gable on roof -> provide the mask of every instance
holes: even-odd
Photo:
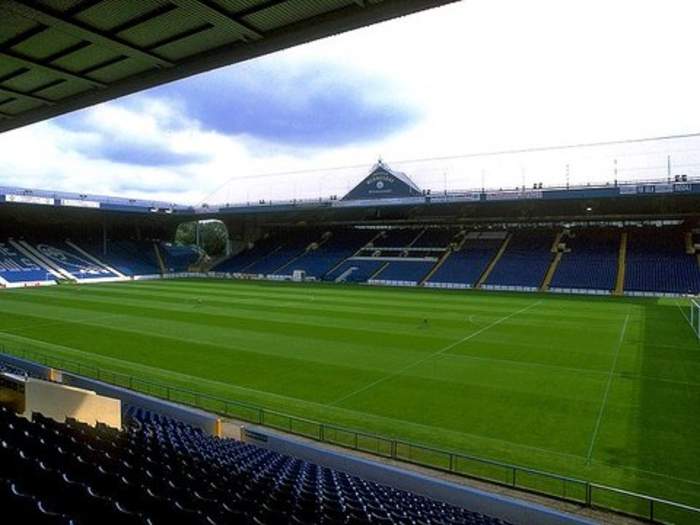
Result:
[[[391,169],[380,160],[373,168],[369,175],[359,184],[348,193],[342,200],[379,199],[403,197],[418,196],[422,194],[421,190],[410,180],[406,174]]]

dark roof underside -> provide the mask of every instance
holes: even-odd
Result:
[[[164,83],[317,39],[451,2],[456,0],[0,0],[0,132],[12,129]]]

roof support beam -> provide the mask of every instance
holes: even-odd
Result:
[[[106,84],[84,76],[65,70],[65,69],[31,60],[10,50],[0,50],[0,57],[9,61],[14,62],[19,65],[25,67],[67,80],[72,80],[89,84],[95,87],[106,88]]]
[[[36,5],[28,5],[19,0],[3,0],[3,7],[14,12],[19,15],[47,26],[54,27],[80,39],[99,45],[121,54],[161,67],[171,67],[175,64],[154,54],[136,47],[115,36],[90,28],[76,20],[69,21],[65,19],[58,13],[53,13],[44,7]]]
[[[228,42],[213,48],[199,50],[196,54],[180,59],[174,68],[155,68],[110,82],[107,89],[86,89],[72,95],[61,97],[54,106],[45,105],[12,114],[10,119],[0,121],[0,133],[42,120],[196,74],[247,60],[304,43],[386,20],[458,1],[454,0],[367,0],[362,8],[354,2],[349,2],[346,6],[263,31],[265,38],[251,38],[246,42]],[[52,73],[42,88],[37,88],[30,93],[40,95],[55,82],[59,82],[69,76],[72,80],[76,77],[88,86],[103,84],[91,78],[95,70],[110,65],[107,61],[91,68],[85,68],[76,74],[53,67],[49,61],[39,61],[39,65]],[[245,12],[258,12],[254,7],[236,12],[219,9],[219,28],[226,28],[233,40],[239,35],[246,35],[232,19],[246,22]],[[27,73],[36,62],[11,50],[5,50],[5,55],[12,53],[16,63],[23,59],[17,69],[5,68],[11,72],[6,75],[0,75],[0,79],[14,78]],[[211,17],[207,17],[202,9],[203,0],[169,0],[165,3],[158,0],[157,6],[165,6],[168,10],[177,9],[174,4],[198,6],[202,22],[215,23]],[[66,15],[71,17],[83,7],[97,4],[99,0],[84,0]],[[270,0],[258,3],[256,7],[280,5],[283,0]],[[293,13],[302,0],[287,0],[288,7]],[[5,60],[0,46],[0,63],[5,66]],[[112,28],[109,32],[118,34],[117,28]],[[133,23],[133,19],[121,28],[128,27]],[[120,59],[127,60],[123,54]]]
[[[264,36],[249,24],[242,20],[239,16],[229,14],[218,6],[206,0],[170,0],[175,4],[180,7],[198,11],[202,13],[204,17],[216,26],[227,28],[236,32],[242,33],[246,39],[259,39]]]
[[[258,4],[241,10],[236,12],[234,16],[241,18],[252,15],[276,6],[286,3],[289,0],[267,0]]]
[[[54,102],[46,98],[19,91],[12,89],[6,87],[0,86],[0,94],[4,94],[9,96],[18,98],[30,101],[53,106]]]

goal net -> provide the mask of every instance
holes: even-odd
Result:
[[[700,339],[700,299],[691,299],[690,304],[690,310],[688,320],[693,330],[698,338]]]

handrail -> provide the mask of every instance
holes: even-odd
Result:
[[[221,398],[181,387],[166,385],[147,379],[104,369],[97,366],[24,348],[8,348],[0,343],[0,355],[12,356],[95,379],[225,416],[276,429],[315,440],[396,460],[555,498],[585,506],[643,518],[655,523],[667,523],[692,524],[700,522],[700,508],[685,504],[567,476],[466,454],[347,428],[285,413],[246,402]]]

